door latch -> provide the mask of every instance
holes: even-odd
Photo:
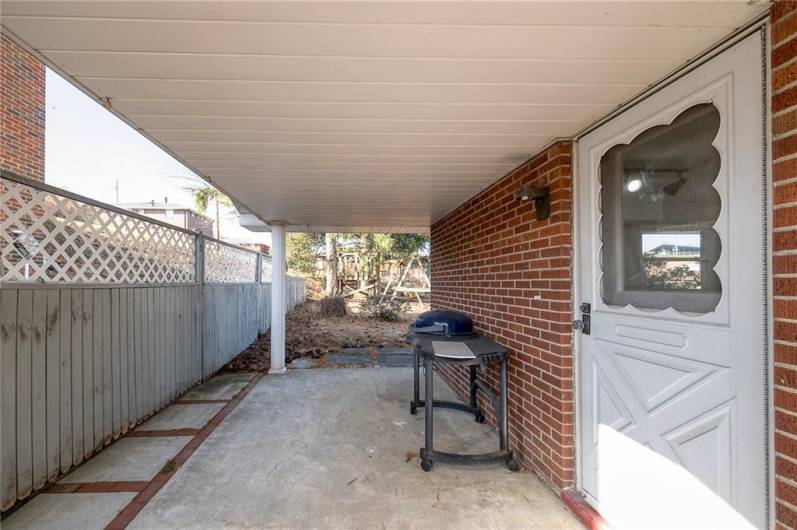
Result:
[[[575,320],[571,323],[574,330],[579,330],[582,334],[586,335],[590,335],[591,329],[591,303],[582,303],[580,306],[581,316],[581,320]]]

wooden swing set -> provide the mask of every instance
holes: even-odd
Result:
[[[407,264],[399,280],[393,288],[390,300],[394,300],[399,293],[413,293],[417,299],[418,303],[423,303],[420,294],[431,292],[431,287],[430,280],[420,259],[418,256],[413,256]],[[421,287],[408,287],[404,286],[405,281],[412,266],[417,261],[419,273],[418,275],[423,284]],[[390,291],[393,280],[392,276],[390,277],[379,301],[383,301]]]
[[[359,293],[365,296],[377,294],[383,276],[388,275],[388,281],[380,297],[380,302],[389,296],[391,300],[405,293],[412,293],[420,303],[422,303],[421,294],[431,292],[430,280],[419,256],[413,256],[407,263],[399,279],[395,280],[396,272],[393,266],[399,263],[386,263],[380,271],[365,277],[366,273],[360,262],[359,256],[354,253],[341,253],[339,257],[338,272],[339,291],[343,297],[351,297]],[[407,286],[408,281],[415,284],[420,283],[420,286]],[[412,274],[413,264],[417,266],[417,271]]]

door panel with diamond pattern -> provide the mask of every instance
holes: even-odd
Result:
[[[591,304],[591,334],[579,334],[580,480],[584,495],[617,527],[763,527],[766,523],[765,324],[763,246],[764,241],[762,160],[761,37],[755,33],[578,141],[579,302]]]

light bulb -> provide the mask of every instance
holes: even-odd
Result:
[[[639,179],[633,179],[629,181],[628,180],[627,187],[626,185],[628,191],[632,193],[636,192],[640,190],[642,186],[642,181]]]

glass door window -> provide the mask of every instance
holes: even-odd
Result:
[[[637,308],[660,310],[672,307],[680,311],[702,313],[712,311],[720,301],[722,285],[714,269],[722,250],[721,240],[713,227],[719,217],[721,205],[720,195],[713,186],[720,169],[720,154],[712,144],[720,125],[720,113],[712,103],[691,106],[668,125],[656,126],[640,134],[630,143],[613,146],[601,157],[600,168],[602,298],[607,305],[618,306],[632,305]]]

